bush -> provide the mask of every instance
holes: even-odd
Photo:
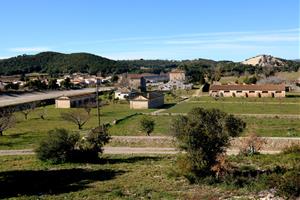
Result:
[[[85,137],[81,138],[78,133],[70,133],[64,129],[57,129],[49,131],[48,136],[41,142],[39,146],[36,150],[37,156],[40,160],[45,161],[49,161],[52,163],[77,162],[81,162],[85,161],[92,162],[99,160],[99,153],[102,153],[103,151],[102,147],[109,142],[110,138],[107,132],[107,128],[103,126],[91,130]]]
[[[77,146],[79,146],[78,147],[75,153],[76,160],[81,161],[94,161],[98,159],[99,157],[99,153],[101,154],[103,151],[103,146],[108,143],[111,138],[108,133],[107,129],[105,126],[101,126],[91,130],[87,135],[87,136],[82,139]]]
[[[48,133],[47,137],[42,141],[41,142],[39,146],[36,150],[37,156],[40,160],[45,161],[49,161],[53,163],[63,163],[71,160],[75,148],[75,144],[78,142],[80,137],[78,133],[76,134],[72,134],[67,131],[68,130],[62,129],[56,129],[54,130],[50,130]]]
[[[230,143],[230,138],[238,136],[245,129],[245,123],[240,119],[216,109],[211,109],[195,108],[185,116],[180,116],[173,121],[171,128],[174,136],[177,138],[180,149],[185,151],[186,161],[187,165],[191,166],[189,171],[197,177],[203,177],[211,175],[215,175],[218,170],[212,171],[212,167],[218,163],[217,157],[224,152]]]
[[[241,151],[239,153],[242,155],[251,156],[257,154],[259,154],[259,152],[262,148],[263,146],[266,142],[263,138],[259,137],[256,133],[250,133],[249,136],[242,139],[242,144],[239,150]]]
[[[154,129],[155,124],[154,120],[150,119],[146,117],[143,117],[140,122],[140,126],[142,131],[146,132],[146,133],[149,137],[151,133]]]

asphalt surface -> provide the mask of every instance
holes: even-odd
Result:
[[[74,90],[54,91],[34,92],[23,94],[17,95],[19,94],[13,94],[9,95],[5,94],[0,95],[0,107],[8,106],[12,105],[16,105],[24,103],[28,103],[30,102],[57,98],[61,96],[67,96],[78,95],[87,93],[91,93],[95,92],[96,88],[86,88],[82,89]],[[98,90],[101,91],[105,91],[110,90],[113,88],[111,87],[102,87]]]

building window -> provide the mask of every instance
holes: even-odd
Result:
[[[268,93],[268,91],[262,91],[262,93]]]
[[[237,91],[237,93],[242,93],[242,91]]]
[[[276,91],[276,93],[282,93],[282,91]]]
[[[255,91],[249,91],[249,93],[255,93]]]
[[[224,91],[224,93],[229,93],[231,91]]]

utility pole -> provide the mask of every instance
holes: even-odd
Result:
[[[101,79],[99,80],[100,79],[96,79],[96,96],[97,110],[98,123],[98,127],[100,127],[101,123],[100,118],[100,113],[99,98],[99,93],[98,89],[99,91],[98,85],[100,81],[101,84]]]

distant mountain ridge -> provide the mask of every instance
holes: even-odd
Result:
[[[259,55],[254,57],[244,60],[246,61],[240,62],[243,64],[255,66],[268,67],[272,66],[274,67],[278,67],[286,65],[285,60],[283,59],[277,58],[270,55]]]
[[[102,71],[106,73],[111,73],[120,70],[120,72],[128,70],[128,66],[119,62],[112,60],[99,56],[87,53],[76,53],[66,54],[55,52],[44,52],[34,55],[23,55],[6,59],[0,60],[0,74],[4,74],[6,75],[28,73],[35,72],[58,73],[86,72],[87,73],[95,73],[99,71]]]
[[[178,67],[187,70],[187,75],[194,76],[198,76],[196,72],[214,73],[217,69],[227,74],[240,74],[246,72],[254,73],[255,70],[261,71],[266,67],[280,71],[297,71],[300,67],[300,63],[295,61],[278,58],[268,55],[261,55],[250,58],[242,62],[224,61],[217,61],[206,59],[182,60],[146,60],[142,59],[136,60],[113,60],[92,54],[86,53],[75,53],[67,54],[55,52],[44,52],[34,55],[22,55],[10,58],[0,60],[0,75],[9,75],[22,74],[36,72],[40,73],[59,74],[71,73],[78,72],[94,74],[100,72],[104,74],[121,73],[127,72],[136,73],[143,72],[143,70],[152,69],[146,72],[159,73],[161,71],[169,71],[170,69]]]

